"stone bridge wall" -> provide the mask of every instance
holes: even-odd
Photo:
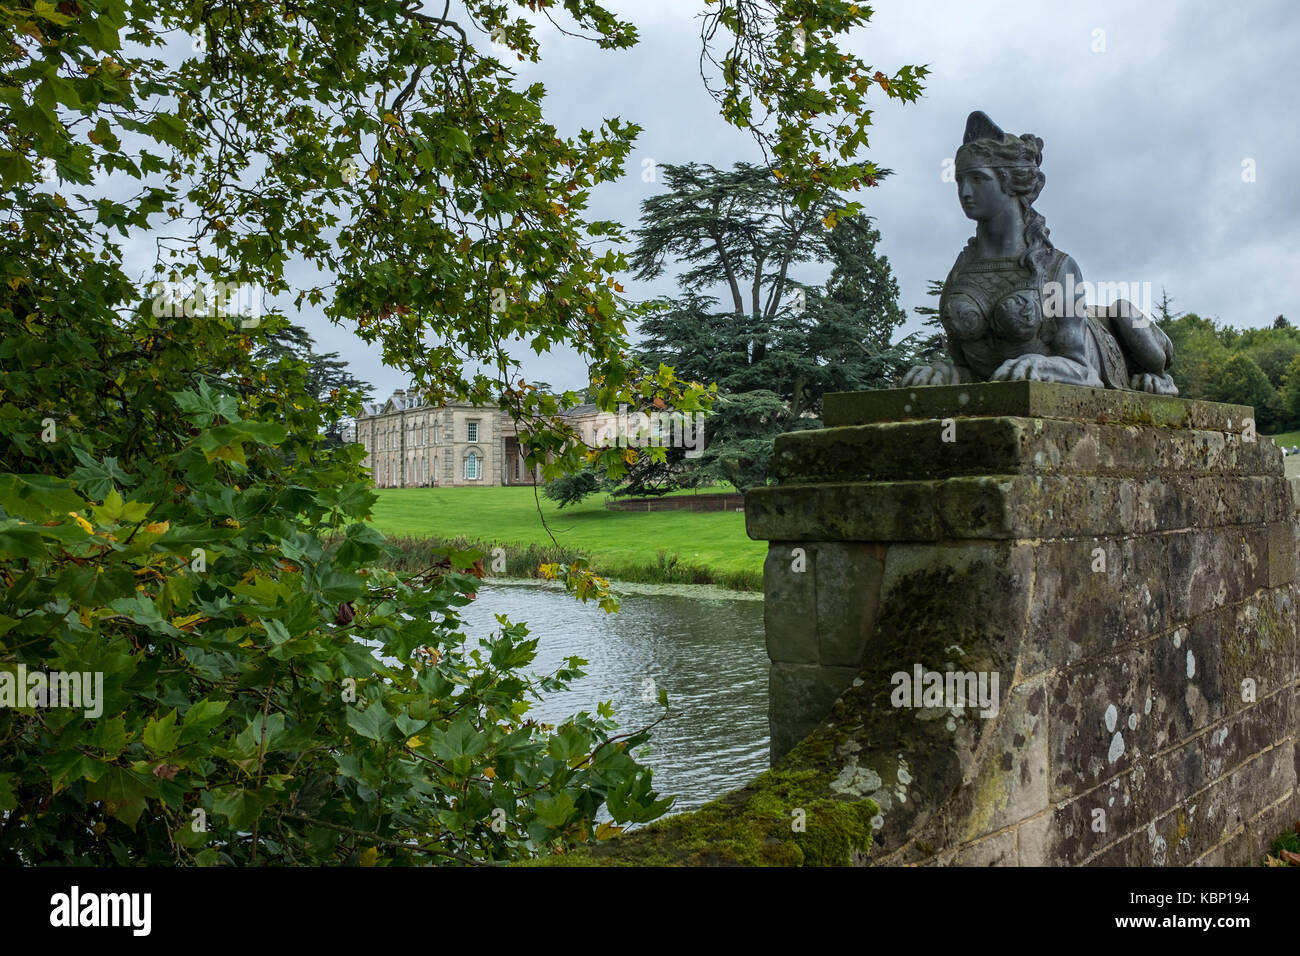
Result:
[[[747,495],[748,534],[771,542],[765,573],[773,766],[784,773],[816,768],[830,800],[874,802],[874,847],[858,862],[1055,865],[1238,864],[1257,859],[1300,812],[1297,784],[1298,662],[1296,627],[1297,507],[1277,449],[1269,439],[1254,440],[1251,408],[1037,382],[1014,382],[828,395],[823,430],[784,435],[775,446],[779,484]],[[928,672],[974,675],[991,692],[989,715],[924,696]],[[904,675],[922,677],[913,706],[903,706]]]

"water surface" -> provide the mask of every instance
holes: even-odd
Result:
[[[763,637],[763,603],[756,595],[739,597],[722,589],[667,586],[617,585],[622,610],[608,615],[593,602],[584,605],[560,588],[535,584],[485,582],[474,602],[460,611],[471,640],[499,629],[495,614],[506,614],[512,622],[524,622],[538,642],[538,656],[529,669],[535,674],[553,673],[569,655],[587,659],[586,676],[572,683],[570,691],[553,694],[529,713],[540,722],[555,723],[584,710],[594,713],[598,703],[611,700],[621,733],[647,725],[663,712],[655,700],[660,689],[666,690],[676,716],[658,725],[642,761],[653,768],[656,790],[679,797],[673,812],[692,809],[744,783],[768,767],[767,681],[768,666]]]

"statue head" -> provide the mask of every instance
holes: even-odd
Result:
[[[1037,198],[1045,182],[1045,177],[1040,168],[1043,141],[1035,135],[1012,136],[1005,133],[982,112],[976,111],[968,117],[962,146],[956,152],[955,167],[961,200],[968,217],[978,220],[988,218],[998,203],[1015,202],[1023,215]],[[998,192],[1007,200],[998,199]]]
[[[955,169],[960,200],[965,214],[976,221],[988,221],[1004,210],[1017,214],[1022,225],[1026,248],[1022,262],[1038,276],[1053,250],[1044,219],[1032,206],[1045,184],[1045,177],[1040,168],[1044,140],[1030,133],[1017,136],[1007,134],[981,111],[969,114],[962,143],[955,156]]]

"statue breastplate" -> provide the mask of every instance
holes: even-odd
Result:
[[[970,259],[964,250],[945,283],[940,302],[940,316],[946,331],[961,343],[991,338],[1013,345],[1029,342],[1038,334],[1043,318],[1041,289],[1034,287],[1030,271],[1020,265],[1018,258]],[[1065,255],[1058,253],[1059,260],[1064,261]]]

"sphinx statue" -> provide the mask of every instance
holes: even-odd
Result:
[[[952,384],[992,380],[1037,380],[1175,395],[1178,391],[1167,371],[1174,355],[1169,337],[1132,303],[1122,298],[1107,306],[1086,305],[1082,273],[1073,258],[1051,245],[1044,217],[1032,207],[1046,182],[1041,165],[1043,140],[1033,134],[1007,135],[980,111],[968,117],[962,146],[956,153],[955,168],[959,199],[965,215],[977,223],[976,232],[957,258],[943,285],[939,312],[951,361],[913,367],[903,378],[901,387]]]

